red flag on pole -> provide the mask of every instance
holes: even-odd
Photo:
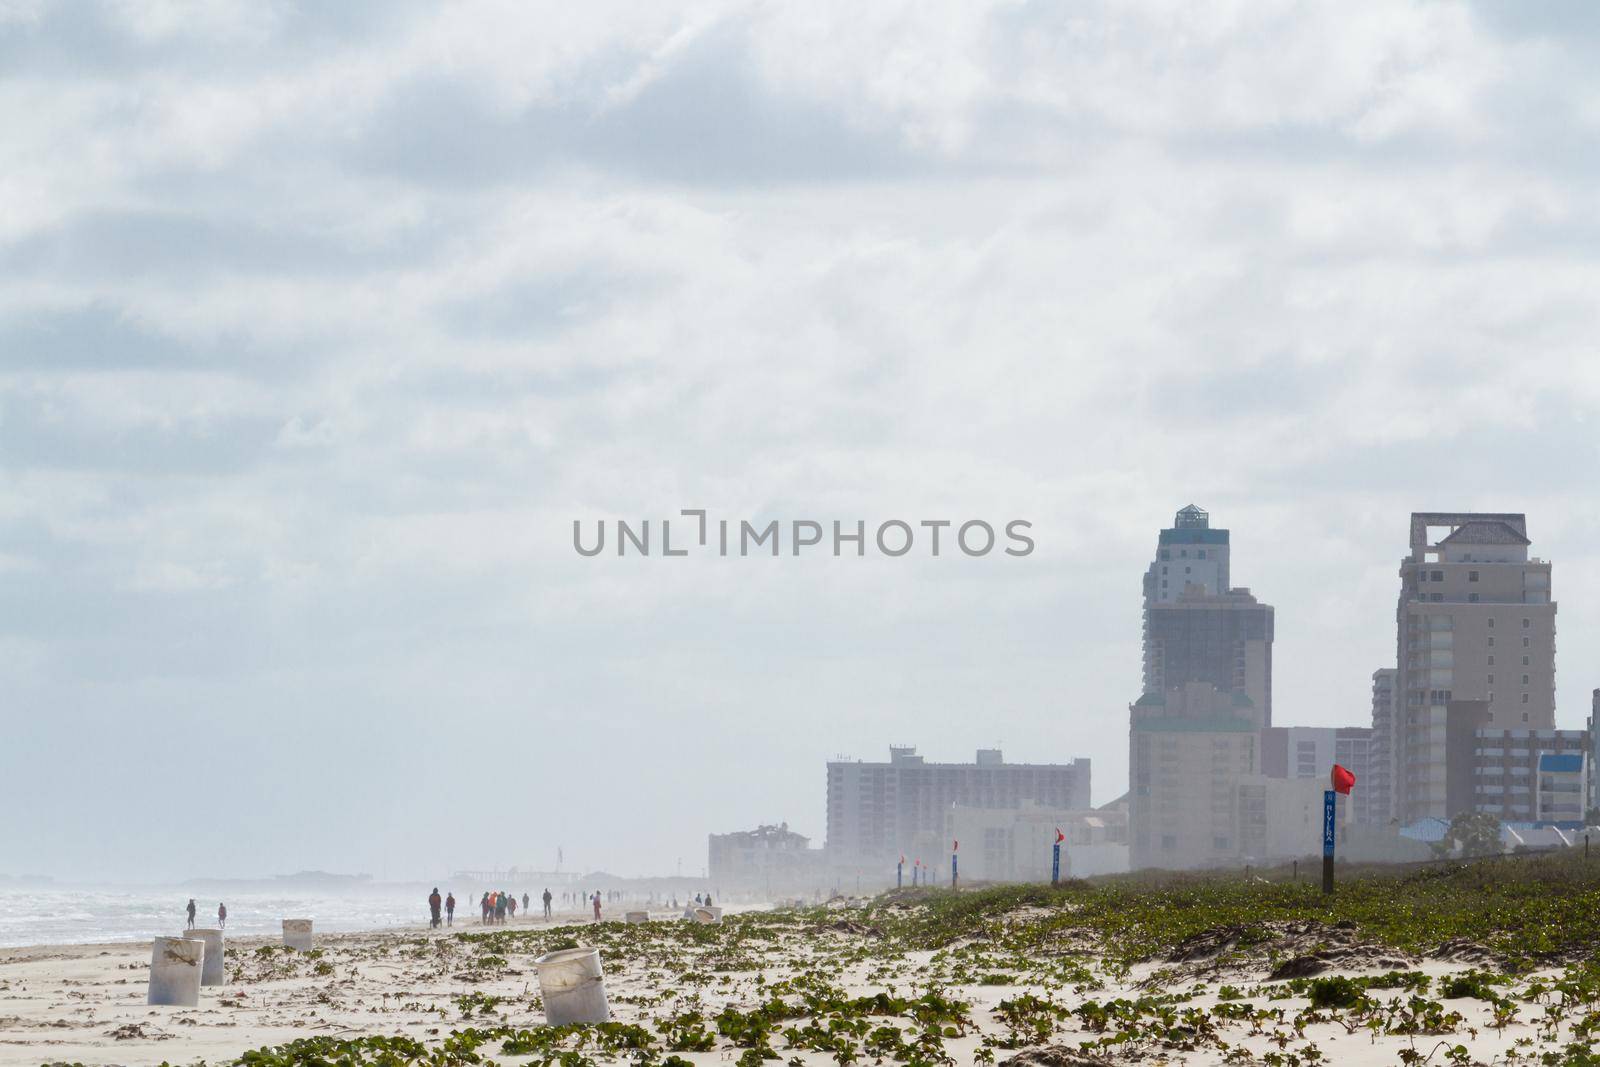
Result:
[[[1056,829],[1056,843],[1061,843],[1065,838],[1064,834],[1058,826]]]
[[[1331,781],[1334,791],[1341,794],[1349,795],[1356,781],[1356,776],[1351,772],[1339,764],[1334,764],[1331,774]]]

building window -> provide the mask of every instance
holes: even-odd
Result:
[[[1165,851],[1174,851],[1176,848],[1176,835],[1162,835],[1161,842],[1161,848]]]
[[[1469,582],[1479,582],[1479,572],[1475,570],[1473,571],[1469,571],[1468,578]]]
[[[1216,851],[1229,851],[1231,845],[1230,838],[1225,836],[1215,836],[1213,844]]]
[[[1529,674],[1522,674],[1522,684],[1525,685],[1529,684]]]
[[[1436,570],[1431,573],[1431,580],[1435,582],[1439,582],[1443,581],[1443,571]]]
[[[1522,665],[1527,666],[1529,665],[1529,656],[1522,656]]]
[[[1475,593],[1470,593],[1468,596],[1468,601],[1471,603],[1475,603],[1479,602],[1479,594]]]
[[[1440,593],[1434,593],[1430,595],[1430,602],[1442,602],[1444,596]]]
[[[1488,620],[1488,628],[1493,629],[1495,626],[1495,620],[1492,616]]]
[[[1491,636],[1487,638],[1487,643],[1488,647],[1494,647],[1495,643],[1495,637]]]
[[[1529,696],[1526,692],[1521,695],[1521,703],[1526,704],[1529,702]],[[1524,721],[1527,721],[1527,715],[1528,714],[1524,713]]]
[[[1203,560],[1207,558],[1205,549],[1198,549],[1197,552],[1197,558]]]
[[[1171,556],[1169,549],[1161,549],[1158,557],[1162,560],[1169,560]]]
[[[1487,657],[1487,664],[1492,667],[1495,663],[1495,658],[1492,654]]]
[[[1495,678],[1492,673],[1487,676],[1487,684],[1491,686],[1494,684]]]
[[[1522,712],[1521,718],[1523,722],[1529,722],[1529,712]]]
[[[1531,647],[1530,642],[1530,638],[1524,637],[1522,640],[1522,646],[1526,648]]]
[[[1531,620],[1528,618],[1522,618],[1522,628],[1526,629],[1530,628]]]

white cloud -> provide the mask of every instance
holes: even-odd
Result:
[[[46,748],[83,742],[43,712],[68,704],[101,723],[215,712],[219,738],[262,761],[285,759],[272,717],[338,725],[336,760],[372,736],[413,737],[443,796],[536,765],[557,793],[593,758],[625,772],[594,804],[558,813],[567,843],[588,836],[594,864],[661,866],[757,811],[821,836],[821,759],[906,738],[953,756],[1003,733],[1013,758],[1094,757],[1098,795],[1114,795],[1125,759],[1119,725],[1137,685],[1138,578],[1160,523],[1193,498],[1234,530],[1238,578],[1279,608],[1279,717],[1312,723],[1361,720],[1370,671],[1392,653],[1392,573],[1411,507],[1526,509],[1563,603],[1561,719],[1576,725],[1591,685],[1575,655],[1597,630],[1593,522],[1597,209],[1590,139],[1599,87],[1578,43],[1456,3],[1154,4],[586,5],[127,7],[67,21],[43,7],[0,22],[0,433],[0,677]],[[1040,552],[1013,563],[578,560],[568,546],[572,517],[656,517],[698,505],[732,518],[1031,517]],[[261,869],[301,867],[295,848],[329,848],[401,810],[453,842],[416,871],[503,860],[501,839],[395,796],[379,771],[327,787],[328,841],[266,841]],[[14,849],[30,866],[97,872],[89,796]],[[262,775],[245,802],[287,804]],[[624,820],[656,845],[619,841]]]

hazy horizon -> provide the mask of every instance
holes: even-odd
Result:
[[[1398,573],[1412,510],[1522,511],[1558,601],[1557,725],[1582,727],[1600,674],[1600,498],[1599,240],[1599,8],[1445,2],[1251,5],[1152,3],[934,6],[257,4],[0,6],[0,686],[0,874],[165,882],[322,869],[396,881],[516,863],[651,875],[704,867],[707,835],[782,821],[823,844],[825,760],[913,744],[929,759],[1090,760],[1096,804],[1126,790],[1127,705],[1140,695],[1140,579],[1176,509],[1195,502],[1232,533],[1232,580],[1276,608],[1275,725],[1367,725],[1371,671],[1393,664]],[[734,520],[1030,520],[1032,555],[586,557],[573,550],[572,521],[666,519],[689,507]]]

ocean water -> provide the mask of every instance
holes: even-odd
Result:
[[[280,934],[282,918],[312,918],[318,932],[357,931],[428,922],[427,889],[376,887],[346,894],[286,889],[232,891],[140,888],[77,888],[53,885],[0,888],[0,947],[85,943],[140,941],[181,932],[186,926],[185,904],[192,895],[197,905],[196,926],[214,926],[219,900],[228,906],[227,933],[236,936]]]

